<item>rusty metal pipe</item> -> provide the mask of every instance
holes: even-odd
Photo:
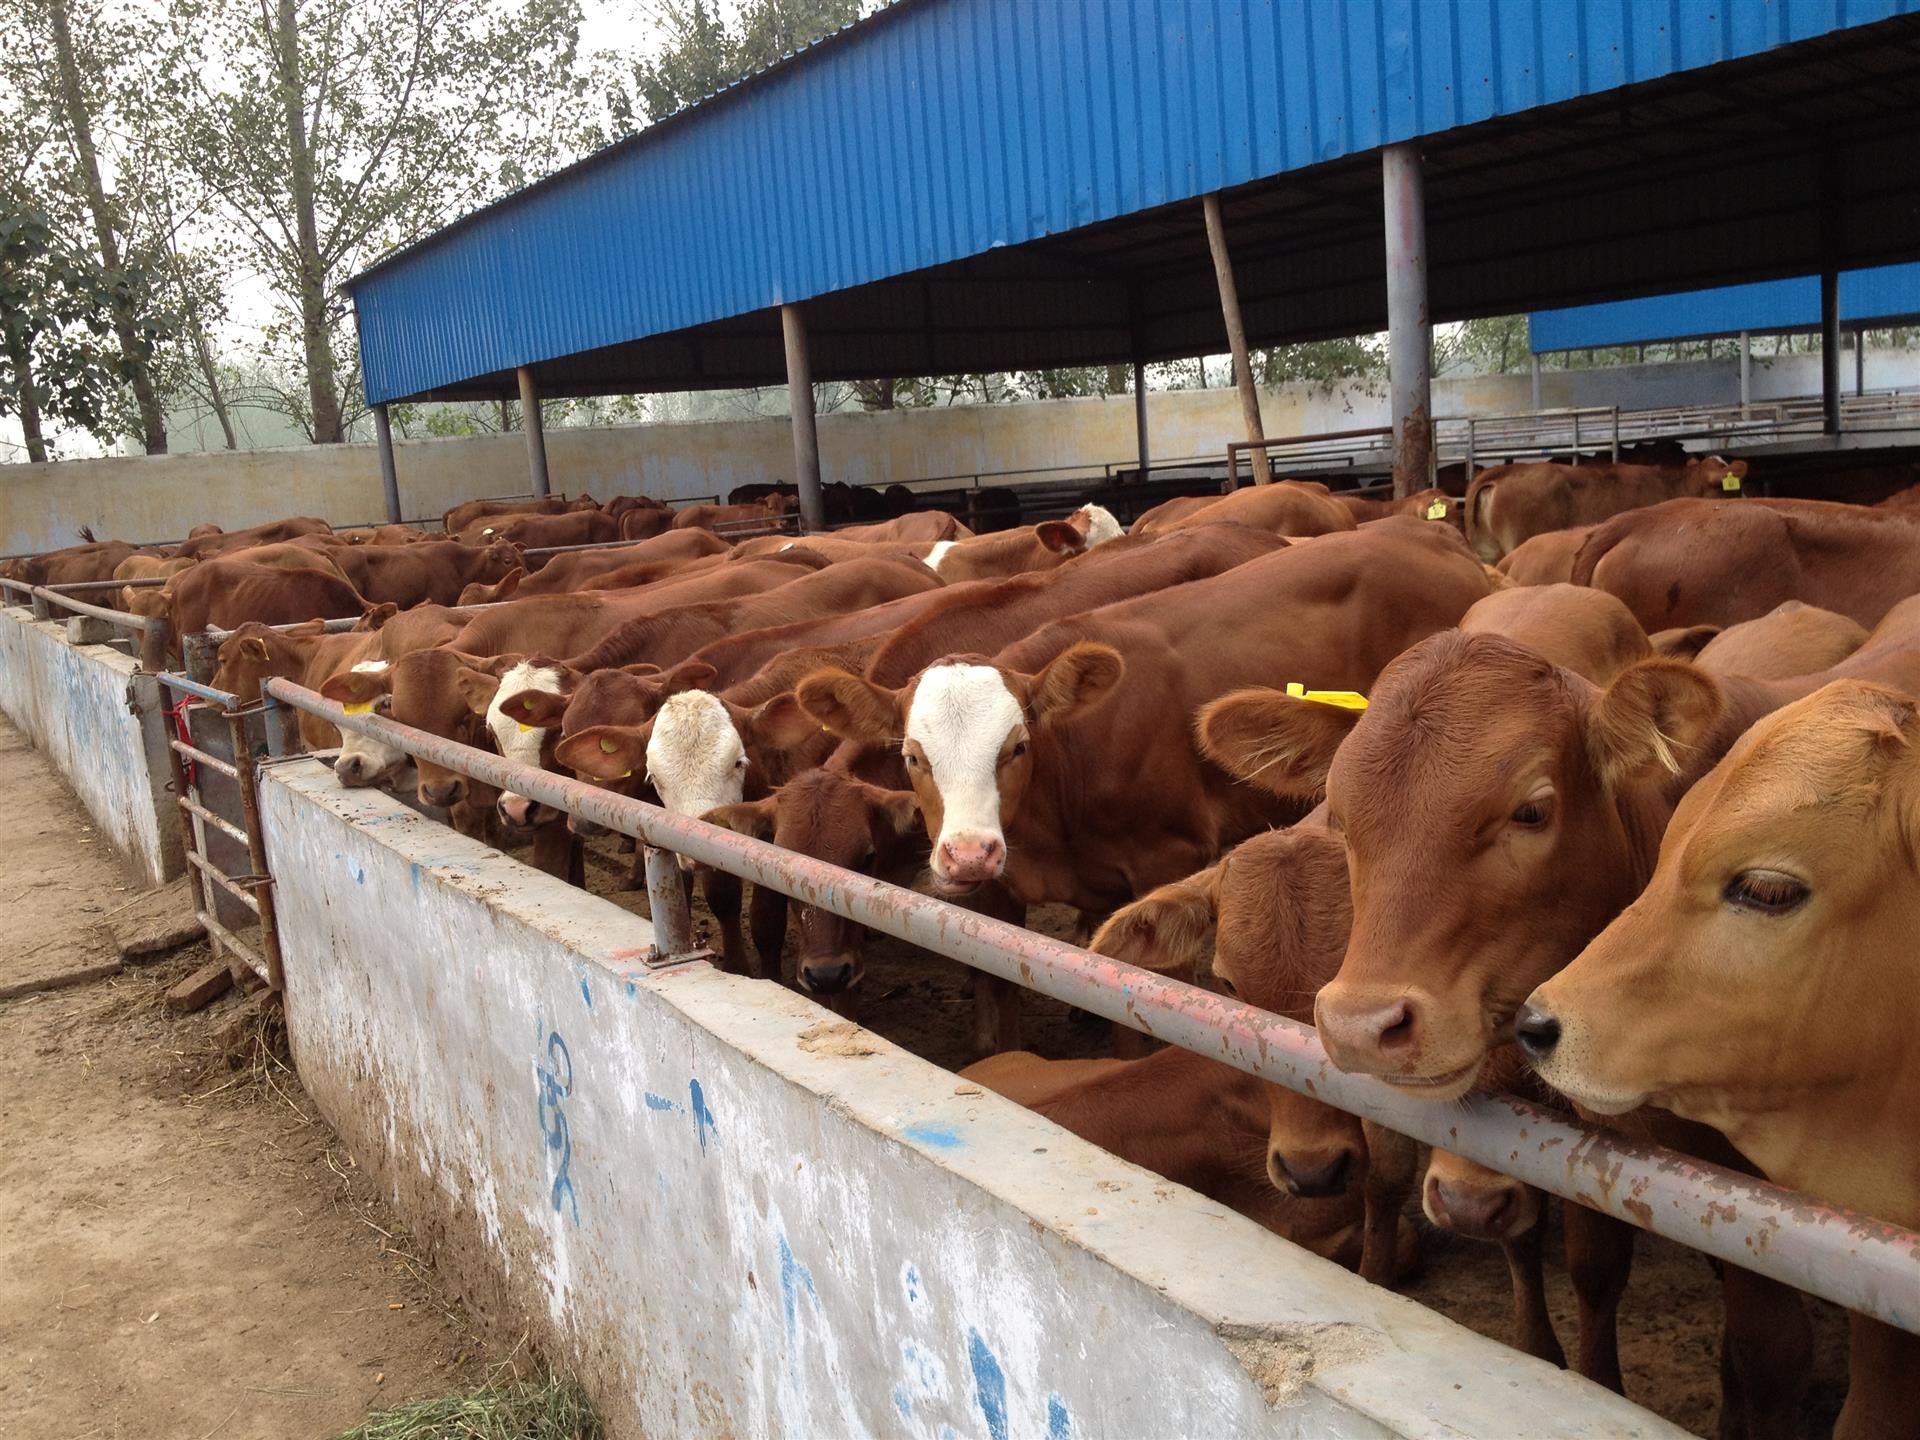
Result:
[[[151,619],[76,600],[46,587],[36,586],[31,591],[33,596],[48,605],[107,622],[121,628],[135,631],[145,634],[155,621]]]
[[[1444,1106],[1403,1096],[1378,1080],[1335,1070],[1310,1028],[1224,997],[865,876],[372,715],[347,716],[341,707],[287,680],[271,679],[265,688],[277,700],[420,757],[691,858],[1347,1110],[1614,1217],[1916,1334],[1920,1332],[1920,1235],[1667,1150],[1563,1118],[1510,1097],[1487,1095]]]
[[[256,764],[248,732],[248,716],[258,711],[230,709],[225,713],[231,736],[251,874],[247,883],[253,898],[250,902],[259,920],[261,953],[266,965],[268,986],[275,992],[283,992],[283,974],[278,940],[271,873],[268,867],[258,806]]]

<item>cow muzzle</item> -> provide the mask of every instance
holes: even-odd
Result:
[[[823,996],[840,994],[852,988],[861,978],[861,967],[858,957],[838,955],[816,958],[803,958],[797,970],[802,988],[811,994]]]
[[[966,893],[982,884],[1000,879],[1007,865],[1005,844],[999,836],[976,833],[961,833],[941,839],[930,867],[937,885],[950,893]]]
[[[1315,1025],[1323,1046],[1337,1067],[1346,1072],[1373,1075],[1409,1093],[1440,1100],[1456,1099],[1470,1089],[1484,1059],[1484,1041],[1475,1035],[1470,1045],[1436,1043],[1435,1004],[1430,998],[1401,988],[1387,995],[1343,986],[1337,981],[1322,990],[1315,1002]]]
[[[1270,1150],[1268,1157],[1269,1178],[1276,1187],[1300,1198],[1328,1198],[1346,1194],[1356,1170],[1353,1150],[1344,1148],[1329,1156],[1296,1157],[1291,1160],[1278,1149]]]
[[[422,804],[437,808],[450,808],[465,798],[467,787],[464,777],[452,776],[443,779],[429,780],[421,779],[417,793]]]
[[[1511,1240],[1527,1231],[1539,1218],[1538,1195],[1526,1186],[1499,1176],[1490,1176],[1488,1183],[1464,1183],[1430,1172],[1423,1187],[1423,1211],[1437,1227],[1472,1238],[1497,1241]]]

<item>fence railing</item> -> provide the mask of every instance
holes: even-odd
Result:
[[[693,956],[692,937],[670,851],[1300,1092],[1483,1164],[1551,1193],[1914,1333],[1920,1333],[1920,1234],[1683,1155],[1575,1122],[1510,1097],[1481,1094],[1448,1106],[1411,1099],[1370,1077],[1346,1074],[1331,1066],[1311,1028],[1207,991],[866,876],[374,715],[355,715],[291,680],[273,679],[264,686],[267,697],[409,754],[633,838],[645,847],[656,937],[655,963],[677,963]]]

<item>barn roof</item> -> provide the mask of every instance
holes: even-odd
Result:
[[[1171,358],[1226,348],[1197,196],[1221,190],[1247,329],[1254,345],[1374,331],[1386,322],[1380,146],[1417,139],[1425,155],[1430,302],[1440,320],[1810,273],[1830,258],[1851,269],[1920,255],[1920,0],[902,0],[674,117],[402,249],[352,281],[368,401],[510,395],[516,366],[530,366],[542,393],[560,395],[779,383],[785,376],[778,306],[806,300],[815,378],[863,378]]]

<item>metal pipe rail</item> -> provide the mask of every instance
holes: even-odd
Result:
[[[1510,1097],[1484,1095],[1446,1106],[1405,1097],[1378,1080],[1335,1070],[1310,1028],[1213,993],[863,875],[370,714],[349,716],[342,707],[289,680],[271,679],[264,688],[270,698],[434,763],[708,865],[1386,1125],[1610,1216],[1909,1331],[1920,1334],[1920,1234],[1669,1151],[1572,1121]]]
[[[32,596],[49,607],[58,607],[82,616],[97,619],[112,625],[144,635],[165,622],[153,617],[143,617],[77,600],[45,586],[35,586],[30,588]]]

